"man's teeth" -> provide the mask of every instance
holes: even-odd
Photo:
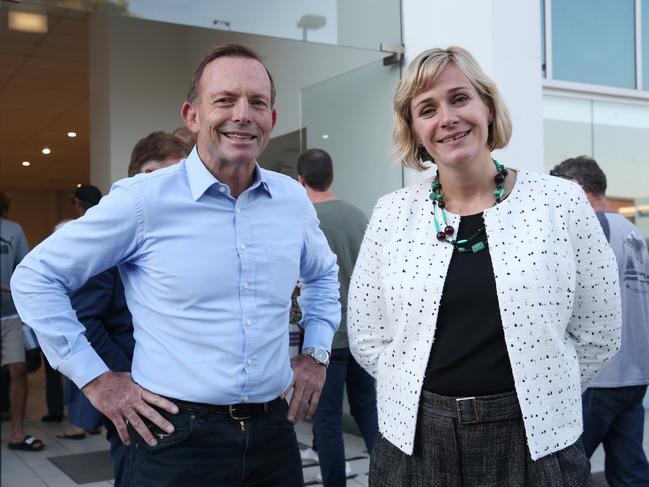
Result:
[[[468,132],[464,132],[454,137],[450,137],[443,140],[443,142],[448,142],[458,140],[461,138],[462,138],[468,134]]]
[[[224,133],[225,136],[231,139],[236,140],[251,140],[255,137],[251,135],[244,135],[229,133]]]

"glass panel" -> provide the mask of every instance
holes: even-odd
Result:
[[[606,102],[593,101],[593,121],[594,157],[606,174],[608,186],[607,195],[613,198],[628,198],[633,199],[649,197],[649,107]]]
[[[301,93],[302,125],[305,137],[303,148],[321,148],[330,153],[334,163],[335,178],[333,190],[336,195],[359,207],[369,216],[377,199],[381,196],[402,187],[402,168],[391,159],[392,121],[392,96],[398,83],[400,74],[398,66],[383,67],[381,60],[304,88]]]
[[[552,0],[552,40],[553,74],[554,79],[628,88],[635,88],[635,73],[634,0]]]
[[[545,0],[540,0],[541,18],[541,51],[542,71],[543,77],[547,77],[546,60],[546,35],[545,12]]]
[[[551,96],[544,96],[544,130],[545,166],[547,171],[566,158],[584,155],[594,157],[607,176],[607,196],[612,207],[631,220],[639,227],[645,238],[649,237],[649,107],[645,106]]]
[[[381,43],[401,43],[401,13],[399,0],[242,0],[235,1],[229,0],[26,0],[22,4],[46,5],[52,7],[89,11],[98,11],[170,23],[291,39],[378,50]],[[371,11],[371,23],[367,18]]]
[[[641,46],[642,56],[642,73],[643,85],[642,89],[649,90],[649,0],[642,0],[641,8],[642,16],[641,38],[642,40]]]
[[[568,158],[580,155],[592,155],[592,132],[591,127],[592,113],[591,100],[585,100],[551,96],[545,96],[543,104],[544,122],[544,153],[545,167],[548,171],[557,164]]]

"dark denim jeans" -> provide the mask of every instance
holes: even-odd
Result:
[[[345,455],[342,428],[343,394],[346,385],[351,414],[358,426],[364,439],[367,449],[371,453],[378,434],[375,380],[363,370],[350,353],[349,348],[333,349],[325,383],[314,419],[314,429],[323,482],[326,487],[346,486],[345,469]]]
[[[642,401],[647,389],[646,385],[640,386],[613,388],[588,388],[583,396],[584,426],[583,442],[586,454],[589,458],[601,442],[605,452],[605,473],[608,484],[612,487],[625,486],[649,486],[649,464],[643,449],[644,410]]]
[[[151,426],[151,430],[158,439],[158,446],[150,447],[130,428],[131,438],[137,438],[129,448],[128,468],[131,487],[302,487],[304,483],[298,445],[294,427],[286,418],[288,407],[286,401],[278,401],[268,414],[242,421],[233,420],[229,416],[207,412],[181,412],[176,415],[161,412],[177,428],[174,433],[167,436],[157,427]]]

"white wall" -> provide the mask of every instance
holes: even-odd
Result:
[[[473,54],[486,72],[497,84],[511,113],[514,127],[512,139],[508,147],[494,153],[495,157],[509,167],[543,171],[543,132],[540,11],[539,3],[516,0],[455,0],[451,2],[438,0],[403,0],[403,32],[406,49],[406,65],[420,52],[428,48],[458,45],[467,49]],[[414,171],[406,170],[406,185],[418,180],[422,177]]]

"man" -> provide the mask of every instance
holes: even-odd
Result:
[[[42,450],[45,446],[41,440],[25,433],[23,424],[25,413],[28,389],[25,358],[25,348],[21,321],[14,306],[9,286],[10,279],[16,267],[28,252],[27,242],[21,226],[14,222],[6,219],[10,204],[9,196],[5,192],[0,192],[0,273],[1,297],[1,367],[8,367],[10,376],[9,395],[9,401],[11,416],[11,430],[8,447],[14,450],[37,451]]]
[[[51,367],[47,359],[44,359],[44,367],[46,382],[46,401],[48,413],[40,419],[44,422],[54,422],[59,423],[63,420],[64,400],[64,392],[62,378],[60,373]],[[79,185],[75,190],[72,197],[72,201],[75,219],[83,216],[88,209],[98,204],[102,196],[101,191],[96,187],[92,185]],[[57,231],[60,227],[71,220],[65,220],[57,225],[54,230]]]
[[[196,144],[196,134],[188,129],[188,128],[183,126],[176,129],[172,132],[172,135],[180,139],[185,145],[190,152]]]
[[[197,145],[185,161],[147,176],[121,180],[85,218],[69,223],[26,257],[11,280],[20,314],[36,331],[49,358],[83,390],[95,407],[112,420],[123,442],[129,442],[129,477],[132,486],[193,485],[303,485],[302,470],[293,423],[314,413],[325,377],[330,344],[340,319],[336,260],[319,228],[314,209],[299,184],[285,176],[261,169],[255,161],[266,145],[275,121],[273,79],[254,53],[241,45],[225,45],[213,49],[196,68],[181,114],[187,126],[197,134]],[[83,327],[76,319],[65,294],[102,270],[118,264],[134,326],[135,347],[131,374],[110,371],[83,337]],[[303,284],[301,300],[306,346],[314,350],[288,362],[288,314],[291,292],[299,276]],[[281,398],[292,390],[290,406]]]
[[[297,164],[298,180],[305,187],[308,197],[314,205],[323,231],[331,248],[337,256],[342,313],[340,326],[333,340],[331,359],[319,405],[314,418],[314,431],[323,483],[328,487],[346,485],[345,456],[342,428],[343,396],[346,382],[350,411],[359,427],[367,448],[371,452],[378,433],[375,381],[355,360],[350,353],[347,337],[346,320],[347,297],[350,281],[367,223],[367,218],[360,209],[335,197],[332,191],[334,176],[332,160],[328,153],[319,149],[310,149],[299,156]]]
[[[79,289],[70,294],[71,303],[79,321],[84,325],[86,338],[111,370],[130,373],[134,345],[132,319],[125,300],[123,284],[115,266],[93,277]],[[66,382],[66,392],[69,420],[78,428],[68,430],[56,437],[71,439],[84,439],[87,432],[97,431],[103,424],[106,428],[108,440],[111,446],[111,459],[116,487],[128,486],[127,458],[127,448],[121,441],[113,424],[97,410],[71,381]],[[188,156],[184,145],[176,138],[163,132],[153,132],[136,143],[132,152],[129,174],[148,173],[160,168],[177,163]]]
[[[637,228],[618,213],[611,210],[605,195],[607,184],[606,177],[594,159],[584,156],[564,160],[552,170],[550,174],[572,180],[582,186],[601,224],[605,234],[615,254],[619,269],[621,288],[623,318],[621,347],[618,353],[590,385],[583,397],[584,423],[583,443],[587,456],[591,456],[599,444],[603,444],[606,456],[605,465],[605,475],[610,486],[649,486],[649,465],[643,447],[644,408],[642,402],[649,383],[649,282],[649,255],[645,240]]]
[[[131,154],[131,159],[128,170],[128,176],[130,177],[140,173],[149,173],[161,168],[174,164],[187,157],[190,150],[180,138],[162,131],[156,131],[151,133],[136,143]]]

